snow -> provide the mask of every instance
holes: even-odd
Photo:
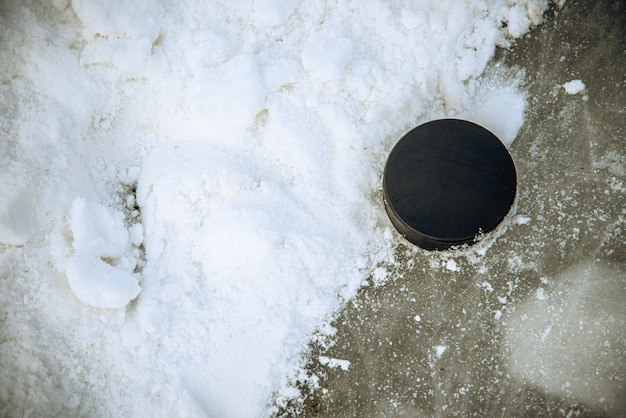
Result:
[[[506,343],[511,355],[507,362],[513,376],[528,384],[538,387],[550,394],[572,398],[603,411],[610,416],[620,416],[626,408],[626,402],[623,398],[623,373],[626,363],[623,353],[623,327],[626,310],[623,302],[626,291],[626,278],[623,273],[602,262],[586,260],[558,273],[552,280],[556,286],[549,291],[540,288],[535,298],[530,298],[518,307],[510,319],[506,331]]]
[[[447,261],[446,265],[445,265],[447,270],[454,272],[456,272],[460,271],[460,269],[457,264],[455,260],[451,259]]]
[[[69,226],[72,236],[72,247],[76,251],[99,257],[119,257],[124,253],[128,245],[128,231],[125,226],[123,213],[94,202],[88,202],[83,198],[76,198],[71,204]]]
[[[380,269],[381,262],[391,262],[396,241],[378,197],[385,157],[401,134],[419,123],[438,117],[461,117],[482,123],[510,145],[523,123],[526,98],[518,86],[520,73],[487,65],[496,48],[540,22],[546,1],[448,1],[351,3],[282,1],[235,2],[82,0],[25,3],[11,0],[0,5],[0,278],[3,334],[0,338],[0,415],[119,416],[263,416],[271,412],[272,396],[295,396],[291,383],[303,364],[308,342],[373,274],[382,283],[389,275]]]
[[[574,95],[582,92],[586,89],[586,85],[581,81],[583,80],[575,79],[577,80],[572,80],[563,84],[563,88],[564,88],[567,94]]]
[[[348,371],[351,363],[347,360],[343,360],[334,358],[330,358],[326,356],[319,356],[320,365],[321,364],[327,366],[330,368],[340,368],[345,371]]]
[[[353,53],[353,45],[351,40],[340,34],[331,33],[319,36],[311,37],[304,46],[301,56],[302,64],[305,70],[315,77],[319,77],[323,81],[338,81],[345,74],[347,65],[352,61]]]
[[[546,300],[547,297],[543,288],[538,288],[536,292],[536,299],[542,301]]]
[[[115,268],[98,258],[81,254],[69,259],[66,273],[69,285],[77,298],[86,304],[96,308],[102,308],[115,309],[124,307],[139,294],[140,289],[135,278],[130,274]]]
[[[447,349],[447,346],[446,346],[439,345],[434,347],[435,351],[436,357],[441,357]]]

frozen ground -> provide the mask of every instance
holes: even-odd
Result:
[[[621,142],[599,140],[584,168],[611,175],[588,177],[571,167],[575,150],[546,133],[533,141],[523,111],[545,97],[537,90],[527,96],[521,73],[504,65],[488,65],[497,45],[505,46],[541,21],[547,0],[507,1],[335,2],[265,1],[209,3],[195,2],[75,0],[27,1],[1,1],[0,7],[0,416],[262,416],[300,406],[299,381],[317,381],[303,366],[310,341],[326,342],[335,331],[327,322],[370,281],[390,286],[373,288],[382,293],[401,284],[395,274],[409,265],[428,272],[413,297],[422,302],[409,323],[432,324],[443,331],[462,305],[438,312],[434,323],[424,301],[461,297],[463,288],[476,293],[467,306],[478,329],[515,323],[514,305],[529,318],[541,315],[540,307],[524,303],[544,275],[555,287],[542,287],[557,307],[569,301],[554,277],[586,253],[604,257],[609,265],[585,267],[575,294],[584,293],[588,279],[603,271],[620,280],[622,227],[624,164]],[[491,247],[452,259],[446,255],[426,255],[404,247],[391,228],[380,203],[380,178],[387,152],[403,132],[425,120],[445,116],[466,117],[483,124],[500,136],[522,160],[519,217]],[[549,80],[550,94],[568,104],[561,113],[600,103],[599,84],[580,73]],[[430,379],[437,361],[449,361],[454,373],[465,371],[451,360],[465,349],[426,331],[414,341],[428,341],[429,359],[418,378]],[[584,193],[570,186],[590,179],[601,185],[585,202],[598,217],[574,217],[581,226],[559,226],[562,205],[583,205],[566,193]],[[515,368],[530,360],[512,346],[508,373],[548,391],[560,381],[537,379],[537,367]],[[320,365],[344,377],[381,369],[361,367],[356,359],[329,353],[319,356]],[[518,326],[498,333],[473,333],[479,348],[495,354],[500,334],[513,341],[537,334],[533,327]],[[609,87],[615,110],[605,122],[588,125],[616,139],[611,127],[624,97]],[[416,387],[427,402],[415,411],[438,412],[430,393],[445,401],[447,395]],[[606,351],[620,365],[613,338],[623,327],[623,315],[617,317]],[[436,287],[442,273],[457,277],[459,289]],[[374,327],[387,327],[369,312],[350,317]],[[566,235],[547,251],[550,226]],[[379,391],[381,403],[409,407]],[[485,397],[483,389],[463,386],[465,392]],[[538,189],[546,206],[539,207],[532,192]],[[485,278],[466,280],[473,268]],[[508,296],[505,284],[512,281],[517,284]],[[418,349],[403,354],[421,360]],[[586,234],[598,235],[597,242],[585,240]],[[396,301],[409,297],[409,291],[396,295]]]
[[[364,287],[335,321],[336,338],[313,346],[308,372],[318,377],[317,387],[305,401],[303,416],[545,416],[626,417],[626,86],[626,3],[610,1],[568,1],[563,8],[549,12],[546,22],[508,50],[499,52],[496,60],[525,68],[523,88],[530,94],[524,124],[510,149],[518,170],[519,192],[515,211],[496,239],[481,243],[471,249],[454,252],[430,253],[405,246],[398,237],[394,270],[384,287]],[[347,371],[326,366],[333,359],[351,364]],[[318,363],[317,355],[331,360]]]

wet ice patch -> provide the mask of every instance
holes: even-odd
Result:
[[[563,272],[554,278],[556,285],[549,294],[542,288],[538,289],[534,298],[530,298],[518,308],[509,320],[506,333],[506,341],[509,357],[507,362],[509,370],[519,379],[555,395],[582,402],[591,407],[611,416],[617,416],[626,409],[626,400],[622,396],[626,389],[625,379],[626,361],[623,354],[623,340],[626,323],[626,306],[623,302],[626,295],[626,275],[606,265],[594,262],[585,262]]]

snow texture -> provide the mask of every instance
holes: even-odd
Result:
[[[96,308],[108,308],[112,309],[125,307],[129,301],[135,298],[140,290],[136,279],[130,274],[112,267],[100,259],[86,255],[77,255],[69,260],[66,273],[70,287],[79,300]]]
[[[582,92],[586,89],[586,85],[581,81],[583,80],[576,79],[578,80],[573,80],[565,83],[564,82],[563,87],[567,93],[567,94],[574,95]]]
[[[381,262],[391,262],[395,240],[378,197],[385,158],[397,138],[413,126],[436,117],[461,117],[481,123],[510,144],[523,124],[526,99],[518,87],[519,73],[488,65],[497,45],[504,46],[539,22],[548,2],[537,0],[350,2],[271,0],[240,2],[83,0],[38,2],[7,0],[0,5],[0,292],[2,331],[0,335],[0,416],[262,416],[272,413],[273,397],[296,396],[291,383],[303,363],[309,339],[350,299]],[[381,271],[375,275],[381,283],[388,276]]]
[[[320,356],[319,358],[320,364],[327,366],[330,368],[340,368],[345,371],[348,371],[351,364],[350,361],[333,358],[330,358],[326,356]]]

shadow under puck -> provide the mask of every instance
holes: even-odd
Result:
[[[475,242],[478,235],[494,230],[509,212],[515,198],[517,186],[516,170],[512,158],[503,143],[490,131],[474,123],[458,119],[438,119],[423,124],[406,133],[393,148],[386,163],[383,182],[385,208],[394,227],[410,242],[427,250],[443,250],[452,246]]]

